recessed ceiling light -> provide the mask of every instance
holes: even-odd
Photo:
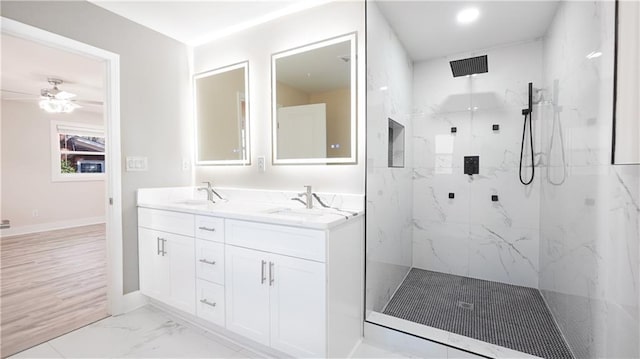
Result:
[[[473,22],[478,19],[478,18],[480,14],[479,10],[476,8],[465,8],[458,12],[457,16],[457,20],[459,24],[468,24]]]

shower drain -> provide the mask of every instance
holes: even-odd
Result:
[[[458,300],[457,302],[457,306],[461,308],[469,310],[473,310],[474,308],[474,304]]]

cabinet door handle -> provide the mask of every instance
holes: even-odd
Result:
[[[166,244],[167,240],[165,239],[161,239],[162,241],[162,256],[165,256],[167,253],[165,249]]]
[[[265,284],[264,283],[266,280],[266,275],[265,271],[266,261],[262,260],[261,263],[261,284]]]
[[[214,307],[216,306],[216,302],[210,302],[206,299],[201,299],[200,302],[204,304],[209,306]]]
[[[157,237],[157,255],[161,255],[162,252],[160,248],[160,241],[162,240],[164,240],[159,237]]]
[[[274,271],[274,264],[276,263],[270,262],[269,263],[269,285],[272,286],[275,280]]]
[[[200,262],[205,264],[214,265],[216,264],[216,261],[209,261],[205,259],[199,259],[199,263]]]
[[[215,228],[211,228],[203,226],[199,226],[201,227],[197,227],[201,230],[209,231],[211,232],[215,232],[216,229]]]

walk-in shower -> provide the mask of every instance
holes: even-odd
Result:
[[[476,1],[478,19],[472,23],[455,23],[456,14],[470,4],[452,1],[367,1],[367,131],[366,322],[396,329],[449,346],[469,350],[479,342],[497,350],[511,350],[547,358],[638,356],[637,342],[626,333],[637,333],[637,295],[622,299],[607,297],[601,273],[613,273],[616,264],[600,251],[613,229],[601,223],[610,213],[607,192],[591,187],[604,180],[594,174],[613,173],[608,167],[607,130],[611,129],[615,3],[607,1],[585,2],[563,1]],[[403,166],[391,166],[390,120],[402,128],[404,148],[393,150],[405,154]],[[616,320],[616,345],[603,345],[602,322],[609,319],[610,308],[625,308]],[[637,277],[625,275],[625,286],[637,287]],[[603,55],[597,58],[585,56],[595,50]],[[489,349],[481,354],[491,356],[498,352]],[[617,183],[613,175],[605,180]]]

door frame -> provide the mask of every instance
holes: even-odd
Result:
[[[105,206],[107,267],[107,287],[108,313],[112,315],[120,314],[144,304],[138,292],[131,293],[134,295],[124,295],[123,278],[122,212],[121,189],[121,153],[120,130],[120,64],[119,55],[75,40],[4,17],[0,17],[1,33],[24,39],[44,45],[90,58],[105,62],[104,105],[104,119],[106,138],[106,145],[105,159],[107,171],[106,180]]]

